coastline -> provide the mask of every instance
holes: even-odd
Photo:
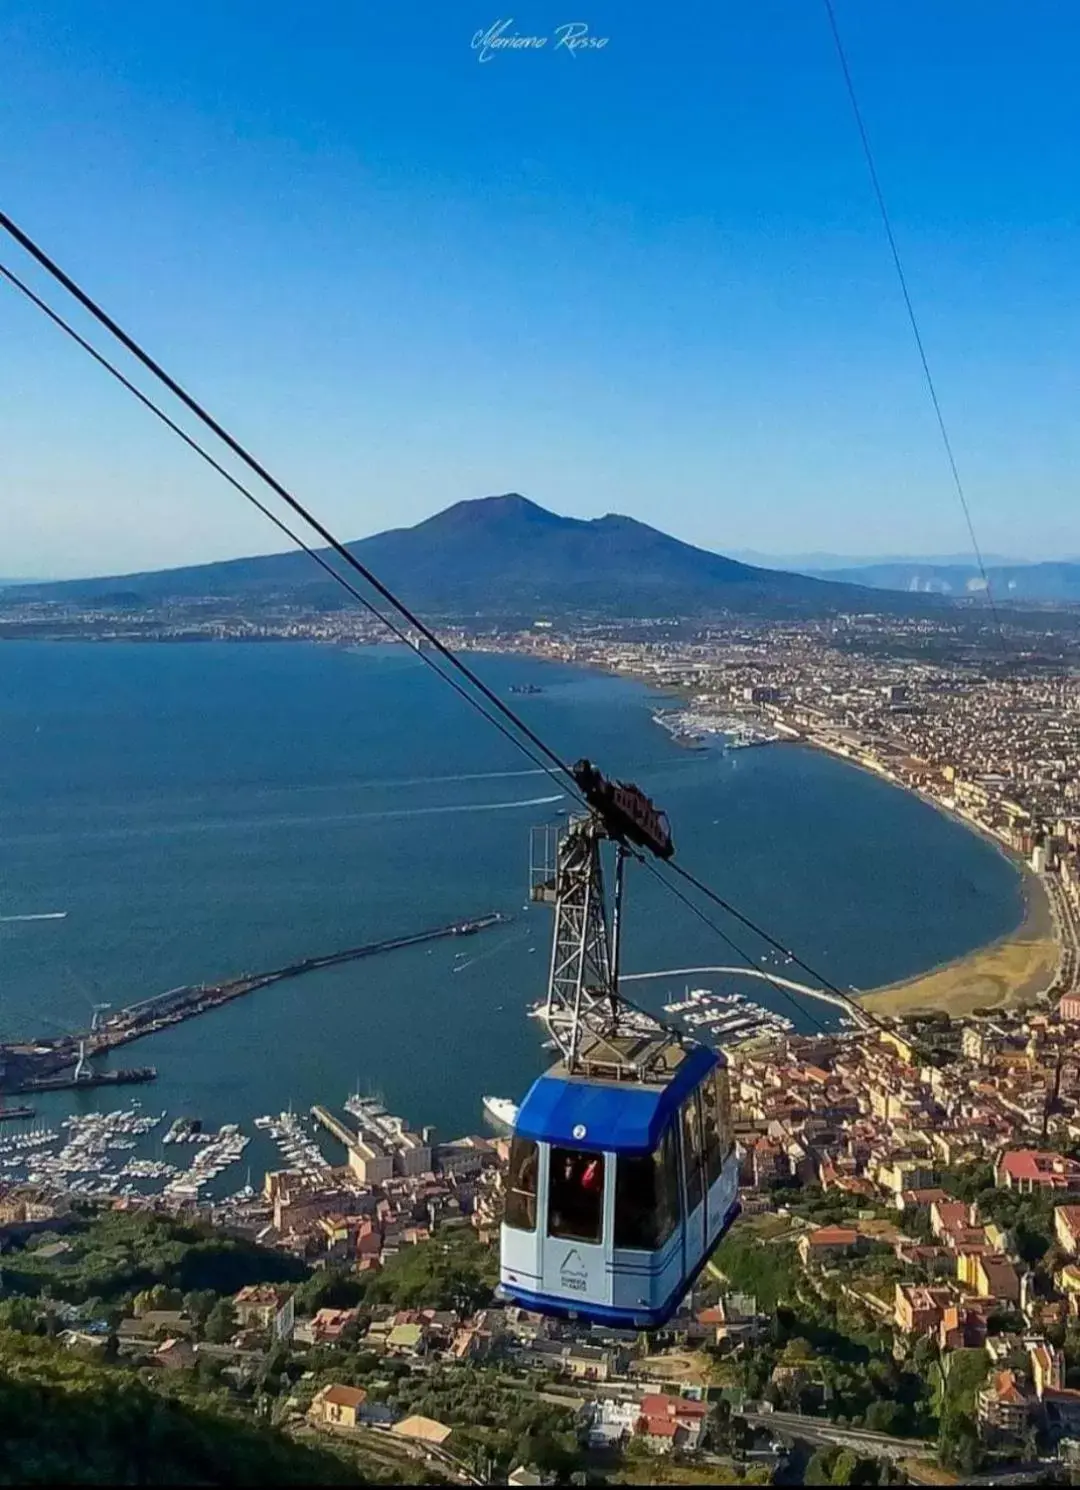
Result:
[[[961,1015],[979,1007],[1003,1009],[1029,999],[1046,988],[1057,970],[1060,954],[1058,934],[1045,885],[1020,856],[979,825],[881,767],[877,767],[802,730],[781,726],[786,739],[774,743],[803,745],[820,750],[912,794],[980,836],[1011,861],[1023,880],[1024,914],[1018,927],[956,958],[908,978],[863,991],[858,999],[870,1012],[893,1015],[931,1008]],[[689,705],[693,691],[684,682],[660,682],[650,671],[569,659],[570,667],[635,682],[644,686],[654,698]],[[506,656],[566,665],[568,658],[542,658],[510,648],[465,643],[460,649],[467,652],[499,652]],[[236,637],[205,640],[245,642],[264,640],[295,641],[291,638]],[[357,639],[347,645],[365,651],[373,642]],[[317,646],[328,644],[321,639],[304,639]],[[201,638],[183,637],[175,640],[187,643]],[[166,638],[142,638],[143,643]]]
[[[1057,969],[1060,950],[1048,893],[1040,878],[1018,856],[1006,852],[1022,877],[1026,913],[1019,927],[1002,937],[925,973],[866,992],[858,1001],[874,1014],[897,1015],[929,1009],[962,1016],[977,1008],[1006,1009],[1030,1000],[1047,988]]]
[[[912,795],[993,846],[1014,867],[1021,881],[1024,911],[1018,927],[947,962],[936,965],[919,974],[861,992],[857,1001],[871,1013],[896,1017],[915,1012],[937,1011],[960,1017],[980,1008],[1003,1010],[1026,1002],[1043,992],[1055,977],[1061,953],[1059,932],[1046,886],[1024,858],[990,831],[888,771],[834,747],[810,733],[782,728],[785,738],[772,744],[799,744],[823,752],[859,770],[865,771]],[[689,703],[688,690],[672,685],[658,687],[649,677],[639,674],[637,679],[657,691]]]
[[[1057,970],[1062,947],[1047,888],[1025,859],[991,832],[928,793],[906,784],[892,773],[872,766],[806,734],[799,741],[878,777],[911,794],[995,848],[1012,865],[1020,878],[1024,903],[1024,914],[1017,928],[954,959],[911,977],[862,992],[858,1001],[873,1014],[894,1016],[933,1010],[960,1017],[980,1008],[1003,1010],[1027,1002],[1046,990]]]

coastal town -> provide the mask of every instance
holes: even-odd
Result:
[[[453,645],[608,670],[654,688],[656,719],[685,748],[819,748],[920,797],[993,841],[1024,874],[1028,917],[1013,938],[918,980],[866,996],[858,1021],[812,1037],[779,1023],[729,1047],[742,1213],[666,1329],[647,1335],[562,1322],[500,1302],[495,1290],[508,1138],[481,1132],[444,1143],[365,1097],[257,1120],[282,1161],[236,1189],[216,1176],[243,1163],[248,1136],[235,1125],[213,1136],[174,1122],[168,1157],[144,1160],[130,1151],[162,1119],[131,1109],[73,1118],[62,1133],[6,1123],[0,1133],[0,1315],[6,1328],[110,1372],[134,1372],[154,1392],[211,1384],[239,1418],[271,1424],[291,1445],[344,1458],[366,1483],[862,1483],[1069,1482],[1080,1469],[1080,822],[1080,683],[1061,657],[1000,658],[997,640],[906,621],[741,622],[701,633],[677,627],[563,626],[542,619],[511,631],[446,630]],[[287,634],[350,647],[377,640],[353,620],[292,618]],[[194,1270],[188,1253],[228,1248],[229,1267]],[[216,637],[240,636],[218,618]]]
[[[619,640],[609,635],[564,635],[546,625],[498,639],[497,649],[610,670],[645,680],[678,696],[683,706],[667,716],[687,739],[710,737],[807,744],[838,756],[926,799],[985,835],[1027,866],[1032,943],[1028,955],[990,968],[995,989],[978,988],[978,1002],[1007,1003],[1041,992],[1071,993],[1080,986],[1080,667],[1035,660],[1026,632],[1010,643],[1018,653],[1003,661],[996,633],[984,637],[978,649],[944,647],[937,627],[875,618],[871,621],[741,625],[679,640]],[[927,661],[909,655],[913,636],[934,639],[948,659]],[[969,969],[961,969],[961,982],[977,987]],[[911,1002],[891,1000],[893,1009]]]
[[[744,1213],[668,1327],[651,1335],[564,1323],[500,1303],[493,1291],[509,1139],[480,1133],[441,1145],[368,1097],[350,1099],[341,1118],[328,1110],[265,1119],[283,1158],[260,1182],[217,1197],[175,1183],[156,1195],[88,1195],[71,1186],[62,1166],[0,1184],[0,1319],[9,1331],[48,1338],[75,1357],[158,1381],[214,1381],[240,1411],[261,1414],[298,1442],[323,1442],[392,1480],[470,1483],[649,1482],[660,1472],[671,1482],[765,1483],[857,1468],[860,1483],[959,1483],[975,1471],[1065,1483],[1080,1448],[1080,1067],[1075,1056],[1080,999],[1067,995],[1022,1012],[929,1013],[814,1037],[786,1033],[733,1054],[732,1091]],[[218,1285],[184,1261],[190,1248],[213,1249],[217,1237],[233,1259]],[[102,1151],[156,1118],[95,1119]],[[313,1138],[319,1127],[343,1147],[344,1164],[327,1160]],[[200,1151],[199,1132],[173,1124],[173,1142]]]

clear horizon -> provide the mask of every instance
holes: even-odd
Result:
[[[96,8],[66,0],[11,0],[0,21],[6,87],[0,102],[0,160],[9,211],[346,540],[418,521],[462,498],[515,489],[559,513],[586,518],[617,510],[717,553],[959,556],[969,547],[821,6],[695,6],[661,17],[596,0],[586,24],[607,47],[571,58],[550,39],[563,17],[545,2],[516,17],[510,31],[550,36],[546,48],[481,57],[473,40],[499,18],[423,0],[405,17],[327,0],[312,23],[278,1],[220,9],[200,0],[167,17],[127,0]],[[1073,392],[1080,327],[1072,64],[1080,16],[1048,1],[838,1],[837,12],[982,549],[1028,561],[1080,553],[1074,472],[1080,447]],[[115,574],[281,550],[279,536],[9,289],[0,285],[0,484],[7,515],[0,571],[5,577]],[[46,289],[7,242],[0,258]]]

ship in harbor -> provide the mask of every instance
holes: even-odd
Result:
[[[509,1099],[493,1096],[482,1096],[482,1104],[485,1112],[490,1119],[498,1125],[511,1130],[515,1123],[518,1112],[518,1106]]]
[[[156,1067],[139,1067],[106,1071],[84,1069],[81,1073],[77,1070],[33,1077],[11,1090],[21,1093],[29,1093],[132,1084],[153,1081],[157,1076]]]

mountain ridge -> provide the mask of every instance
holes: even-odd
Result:
[[[531,611],[598,612],[652,617],[726,612],[816,614],[855,610],[914,610],[916,598],[789,572],[759,568],[689,544],[626,515],[611,513],[595,519],[564,517],[515,492],[459,501],[410,527],[394,528],[348,544],[348,550],[411,606],[441,615],[495,615]],[[199,597],[264,604],[285,599],[315,607],[336,608],[347,602],[340,590],[301,550],[171,569],[19,587],[3,592],[3,606],[31,599],[80,604],[139,606]],[[332,550],[320,551],[329,561],[337,562]]]

